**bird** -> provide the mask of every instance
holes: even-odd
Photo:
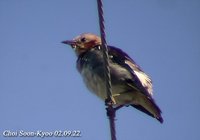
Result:
[[[120,105],[125,106],[131,106],[158,120],[161,123],[163,123],[163,119],[161,115],[161,110],[155,102],[153,98],[152,80],[150,78],[132,58],[126,53],[120,49],[113,46],[107,45],[108,53],[108,62],[110,70],[111,84],[111,90],[112,96],[114,100],[114,104],[120,106]],[[105,77],[104,70],[104,62],[102,50],[101,44],[102,46],[101,38],[93,33],[83,33],[71,40],[62,41],[62,43],[69,45],[73,48],[77,57],[76,65],[77,69],[83,78],[83,80],[89,90],[100,98],[105,101],[107,98]]]

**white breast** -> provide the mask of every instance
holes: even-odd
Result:
[[[105,83],[105,81],[101,80],[103,79],[93,73],[92,71],[86,68],[84,69],[82,69],[81,74],[85,83],[87,87],[91,92],[96,94],[99,97],[104,100],[106,99]]]

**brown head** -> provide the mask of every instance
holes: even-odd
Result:
[[[101,45],[101,41],[100,37],[97,36],[91,33],[86,33],[82,34],[76,37],[72,40],[67,40],[62,42],[62,43],[70,45],[75,51],[75,52],[78,56],[83,53],[87,51],[87,50],[99,45]]]

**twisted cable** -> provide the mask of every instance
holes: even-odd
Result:
[[[105,103],[107,106],[106,111],[107,109],[107,115],[109,119],[110,127],[111,136],[111,140],[116,140],[115,122],[115,115],[116,111],[114,107],[113,109],[113,105],[115,102],[114,98],[112,97],[111,80],[109,64],[109,59],[107,43],[105,38],[106,38],[104,22],[103,11],[103,5],[101,0],[97,0],[98,10],[99,22],[101,38],[102,46],[101,44],[102,50],[104,61],[104,71],[106,86],[107,100],[106,98]]]

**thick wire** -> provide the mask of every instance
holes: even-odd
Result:
[[[106,36],[105,31],[104,21],[103,12],[103,7],[102,2],[101,0],[97,0],[98,6],[99,23],[100,27],[101,40],[102,44],[102,51],[104,60],[104,64],[105,68],[104,67],[105,73],[105,75],[106,89],[108,102],[112,102],[112,103],[114,102],[112,97],[111,84],[111,80],[110,71],[108,59],[109,59],[108,53],[108,49],[106,39],[105,40]]]
[[[111,81],[110,71],[109,64],[108,48],[107,46],[105,30],[104,22],[103,11],[103,5],[101,0],[97,0],[98,10],[99,22],[100,30],[102,45],[101,44],[102,50],[104,61],[104,70],[106,86],[107,100],[106,98],[105,103],[107,106],[106,111],[107,109],[107,115],[109,118],[110,127],[111,135],[111,140],[116,140],[115,122],[115,113],[116,111],[114,107],[113,109],[113,105],[115,102],[112,96]]]

